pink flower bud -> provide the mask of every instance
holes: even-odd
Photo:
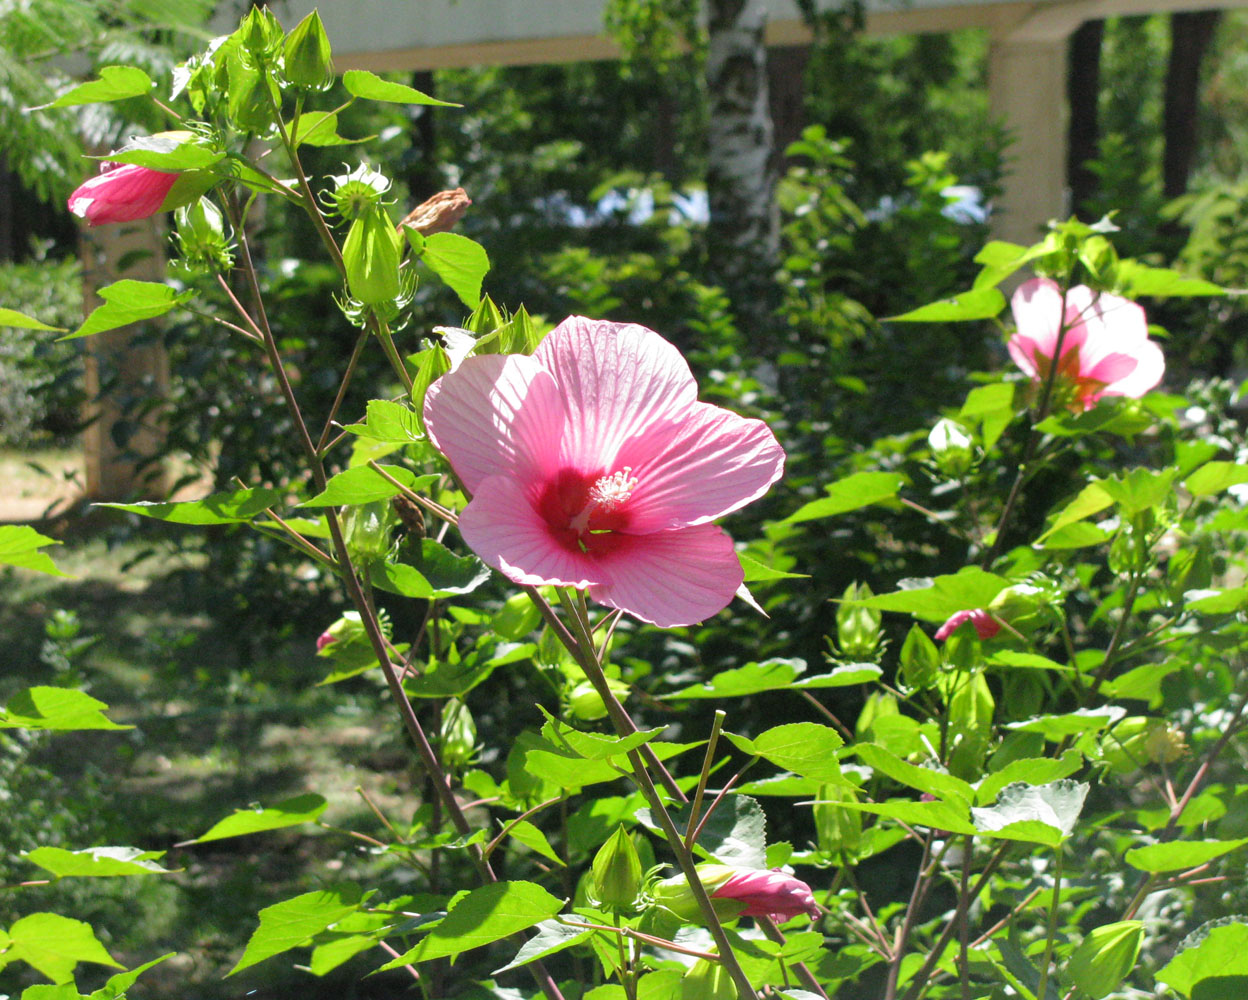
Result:
[[[820,912],[809,886],[794,876],[779,870],[749,870],[743,869],[733,875],[712,893],[714,899],[727,899],[746,904],[740,915],[754,917],[766,916],[781,922],[803,913],[817,918]]]
[[[160,211],[179,174],[159,171],[137,165],[127,164],[112,168],[86,181],[75,190],[68,200],[68,207],[73,214],[86,220],[89,226],[133,221],[150,217]]]
[[[1001,630],[1001,624],[987,611],[983,609],[957,611],[938,630],[935,635],[936,642],[948,639],[961,624],[969,620],[973,625],[980,639],[988,639],[993,637]]]
[[[331,644],[337,641],[336,636],[332,634],[328,629],[317,638],[316,647],[318,654]]]

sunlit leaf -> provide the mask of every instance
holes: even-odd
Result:
[[[334,888],[306,893],[259,910],[260,923],[249,939],[243,955],[227,975],[232,975],[257,963],[310,941],[313,936],[330,927],[359,908],[362,898],[361,889],[352,883]]]
[[[204,834],[189,843],[202,843],[297,825],[317,819],[327,807],[327,802],[320,794],[306,793],[282,801],[268,808],[250,808],[237,811],[218,822]]]

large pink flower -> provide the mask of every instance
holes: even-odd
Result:
[[[150,217],[159,211],[179,175],[130,164],[112,167],[83,183],[68,198],[68,207],[73,214],[84,219],[90,226],[133,221]]]
[[[424,411],[430,438],[449,460],[472,499],[459,516],[459,529],[470,547],[488,564],[519,584],[585,587],[596,601],[664,627],[699,622],[727,606],[743,579],[730,537],[710,522],[760,497],[781,474],[785,454],[766,424],[696,400],[697,387],[685,360],[671,344],[646,327],[571,317],[550,332],[533,355],[489,355],[470,358],[429,388]]]
[[[779,870],[752,870],[742,869],[713,891],[712,898],[727,899],[745,904],[746,908],[738,915],[752,917],[770,917],[781,923],[803,912],[817,918],[820,912],[809,886],[794,876]]]
[[[1158,345],[1149,339],[1144,310],[1135,302],[1107,293],[1098,293],[1080,284],[1066,293],[1064,315],[1061,288],[1050,278],[1034,278],[1024,283],[1014,293],[1011,305],[1018,330],[1008,343],[1009,353],[1020,369],[1034,380],[1043,381],[1048,375],[1056,352],[1059,330],[1064,322],[1066,330],[1057,367],[1056,392],[1076,409],[1088,409],[1103,396],[1140,397],[1158,385],[1164,373],[1164,358]]]

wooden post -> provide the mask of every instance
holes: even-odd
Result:
[[[151,335],[151,324],[136,324],[87,337],[86,376],[88,425],[84,433],[87,498],[94,500],[164,499],[168,483],[163,464],[154,460],[164,442],[163,411],[169,391],[169,363],[163,344]],[[83,263],[84,315],[103,303],[96,290],[122,278],[152,281],[163,281],[165,268],[165,240],[160,217],[129,224],[80,230],[80,256]]]

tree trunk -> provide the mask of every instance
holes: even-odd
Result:
[[[1201,64],[1221,16],[1220,10],[1176,12],[1171,15],[1171,45],[1165,87],[1163,177],[1163,192],[1170,198],[1185,194],[1196,151],[1198,102]]]
[[[436,160],[436,126],[432,106],[412,105],[408,112],[412,125],[412,145],[405,157],[404,179],[408,185],[412,201],[411,207],[439,191],[445,186]],[[435,79],[432,71],[417,71],[412,73],[411,86],[430,96],[435,96]]]
[[[1098,102],[1100,89],[1100,63],[1104,20],[1092,20],[1083,23],[1070,37],[1067,86],[1069,106],[1067,177],[1072,212],[1079,216],[1085,203],[1095,195],[1098,185],[1097,175],[1088,167],[1088,162],[1096,158],[1099,152]]]
[[[768,80],[771,115],[774,127],[775,165],[778,174],[784,171],[785,151],[790,144],[798,140],[807,123],[805,75],[810,56],[810,45],[774,47],[768,51]]]
[[[731,289],[758,272],[768,275],[778,255],[778,216],[774,195],[775,184],[773,123],[770,115],[764,30],[767,14],[762,0],[708,0],[709,40],[706,68],[710,108],[707,187],[709,196],[711,245]]]

